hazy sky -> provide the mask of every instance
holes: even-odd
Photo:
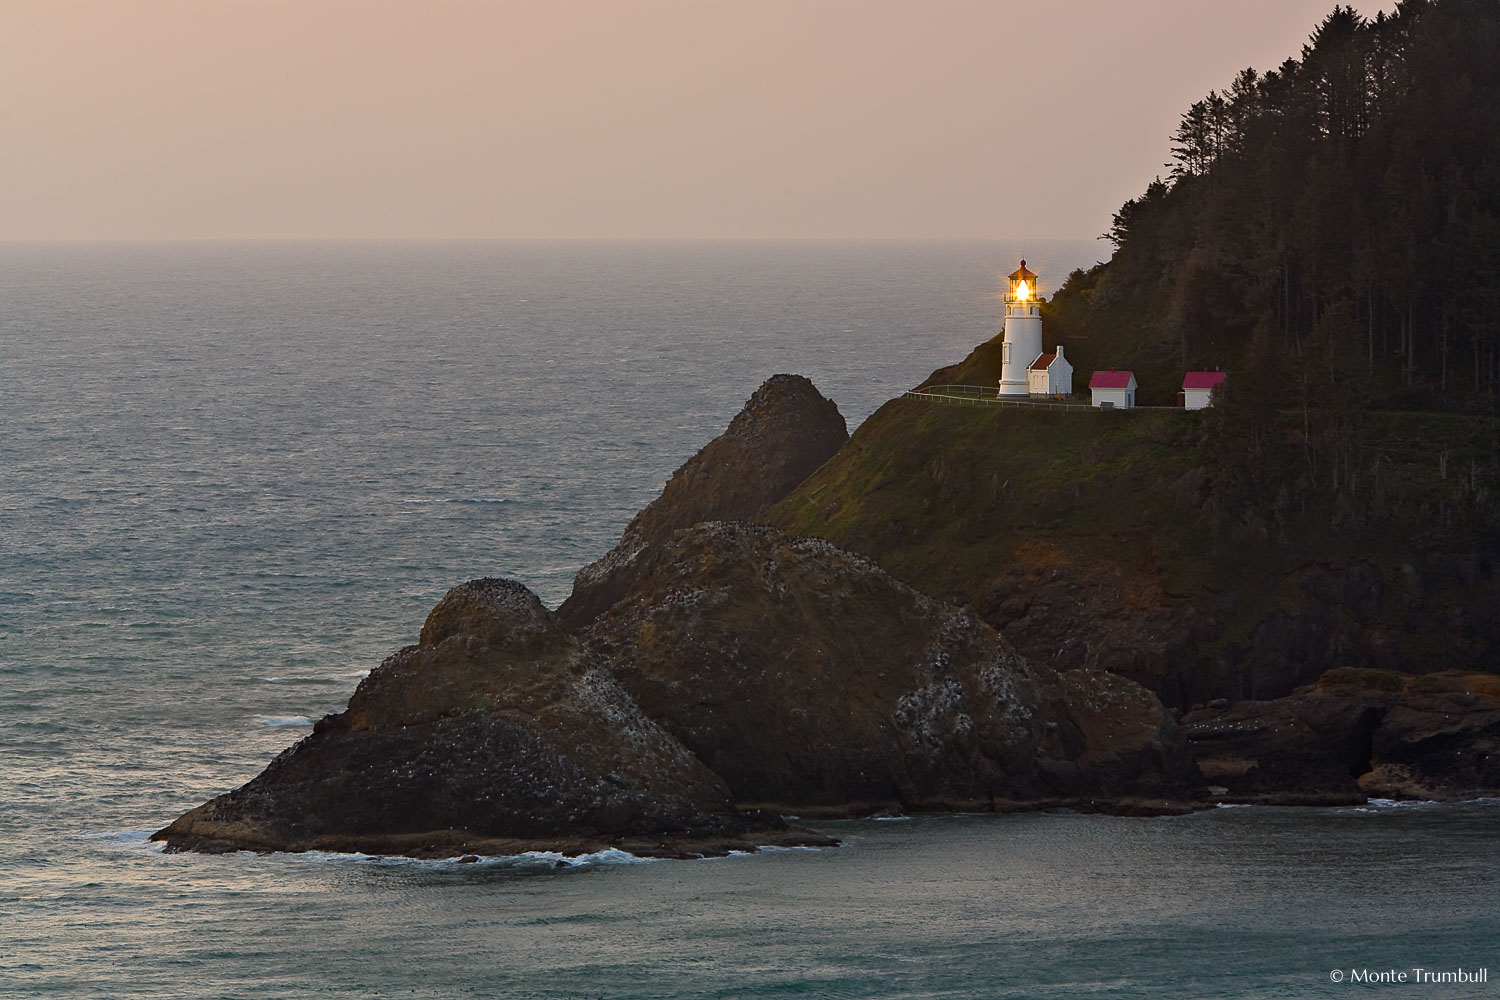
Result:
[[[1165,169],[1169,134],[1187,105],[1249,65],[1264,71],[1297,52],[1332,0],[488,0],[0,0],[0,239],[400,237],[932,238],[1093,237],[1106,229],[1111,213]]]

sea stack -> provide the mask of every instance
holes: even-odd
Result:
[[[761,384],[725,430],[673,473],[662,493],[629,523],[615,549],[578,572],[572,594],[557,611],[563,626],[576,630],[585,627],[613,604],[654,566],[662,546],[670,541],[675,531],[709,520],[757,520],[769,507],[781,500],[840,449],[849,436],[845,420],[834,403],[822,395],[805,376],[779,373]]]

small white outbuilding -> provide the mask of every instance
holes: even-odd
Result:
[[[1064,347],[1058,344],[1054,353],[1042,353],[1028,367],[1028,386],[1030,396],[1071,396],[1073,367],[1064,357]]]
[[[1214,391],[1226,378],[1226,373],[1222,371],[1197,371],[1186,373],[1182,386],[1183,407],[1187,410],[1197,410],[1207,408],[1212,405]]]
[[[1135,402],[1137,383],[1132,371],[1094,371],[1089,386],[1091,393],[1091,405],[1098,408],[1108,407],[1116,409],[1134,408]]]

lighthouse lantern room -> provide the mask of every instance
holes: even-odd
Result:
[[[1030,393],[1028,368],[1042,353],[1042,328],[1037,297],[1037,275],[1028,269],[1023,258],[1019,268],[1008,276],[1008,287],[1005,298],[1006,310],[1002,351],[1002,370],[998,393],[1002,397],[1026,397]]]

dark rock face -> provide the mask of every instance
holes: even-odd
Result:
[[[1082,563],[1049,559],[1042,546],[1032,545],[1023,560],[997,570],[977,605],[977,611],[1028,659],[1063,671],[1083,667],[1121,674],[1153,690],[1167,705],[1185,707],[1222,693],[1230,673],[1225,667],[1201,663],[1196,644],[1218,634],[1219,620],[1186,603],[1164,595],[1157,581],[1145,581],[1102,560]]]
[[[758,388],[722,435],[710,442],[672,475],[661,496],[632,519],[614,550],[578,572],[571,597],[558,609],[559,618],[568,629],[581,629],[620,599],[633,583],[649,572],[676,530],[707,520],[753,520],[802,482],[848,440],[847,424],[834,403],[821,395],[806,377],[779,373]]]
[[[888,576],[873,563],[819,540],[793,538],[774,529],[737,523],[706,523],[685,531],[645,577],[587,632],[587,642],[611,662],[616,677],[641,706],[727,782],[736,801],[803,809],[813,806],[859,808],[894,802],[908,808],[990,808],[1000,800],[1102,795],[1180,793],[1195,779],[1171,721],[1155,696],[1124,678],[1096,671],[1059,674],[1027,664],[995,631],[966,612],[931,600]]]
[[[548,847],[575,852],[622,844],[643,853],[676,853],[674,844],[735,839],[761,829],[756,839],[768,844],[785,828],[779,820],[735,814],[722,781],[641,712],[587,648],[566,633],[533,594],[513,581],[486,579],[457,586],[434,608],[422,630],[421,643],[395,653],[361,683],[345,712],[322,720],[311,735],[286,752],[250,783],[187,813],[154,837],[175,850],[334,850],[418,854],[502,853]]]
[[[1228,788],[1229,796],[1256,801],[1362,801],[1366,796],[1433,799],[1496,794],[1500,789],[1500,678],[1479,674],[1404,675],[1388,671],[1343,668],[1330,671],[1317,681],[1285,697],[1196,710],[1182,718],[1188,742],[1207,782]]]
[[[1224,590],[1201,607],[1171,593],[1149,573],[1125,572],[1103,561],[1029,565],[1022,560],[997,572],[977,606],[986,621],[998,628],[1028,659],[1062,669],[1080,665],[1118,672],[1154,690],[1167,705],[1183,709],[1216,698],[1268,700],[1280,698],[1340,665],[1352,663],[1417,673],[1442,669],[1454,661],[1489,665],[1499,620],[1488,592],[1477,589],[1455,604],[1458,577],[1431,567],[1479,565],[1479,557],[1432,553],[1425,562],[1427,572],[1407,564],[1396,582],[1366,560],[1352,559],[1341,565],[1310,564],[1283,578],[1262,581],[1265,588],[1297,595],[1295,611],[1273,610],[1256,620],[1242,641],[1224,643],[1225,619],[1233,618],[1244,593]],[[1379,617],[1395,594],[1403,606],[1399,628],[1382,627]],[[1422,585],[1436,579],[1443,597],[1428,599]],[[1419,659],[1402,646],[1429,651]]]

